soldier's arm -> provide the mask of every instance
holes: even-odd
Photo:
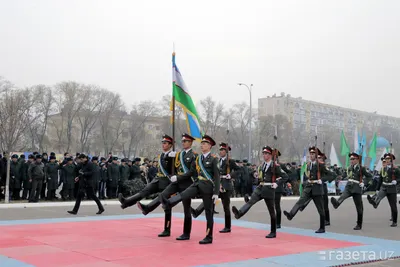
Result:
[[[383,178],[380,172],[378,183],[377,188],[376,190],[379,191],[381,187],[383,182]]]
[[[291,174],[293,172],[287,168],[286,164],[280,164],[281,169],[287,174]]]
[[[218,195],[219,194],[220,186],[220,177],[218,163],[218,159],[215,157],[214,156],[212,163],[213,172],[214,176],[214,195]]]
[[[366,184],[370,184],[373,178],[373,175],[368,171],[367,170],[364,166],[362,169],[363,176],[365,177],[364,181],[365,179],[364,183]]]
[[[394,168],[394,172],[397,183],[400,183],[400,169],[398,168]]]
[[[195,161],[196,160],[196,156],[194,154],[191,162],[191,166],[190,165],[187,172],[181,175],[177,175],[177,181],[180,182],[186,180],[191,179],[194,174],[193,171],[192,167],[191,167]]]
[[[34,162],[33,164],[32,162],[29,166],[28,171],[28,179],[31,180],[32,180],[32,171]]]
[[[337,176],[338,175],[334,172],[328,169],[326,169],[327,171],[323,178],[326,178],[322,180],[326,181],[329,182],[329,183],[336,180]]]
[[[87,164],[86,170],[83,172],[83,176],[88,179],[92,178],[93,172],[93,164]]]
[[[287,182],[289,178],[288,174],[284,171],[282,171],[282,166],[278,165],[279,166],[275,166],[276,177],[277,179],[280,178],[280,179],[276,181],[279,184],[283,184],[287,183]]]

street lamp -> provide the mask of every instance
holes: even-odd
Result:
[[[252,158],[252,135],[251,131],[252,127],[252,90],[253,84],[250,84],[250,86],[246,85],[248,84],[238,83],[239,86],[243,86],[247,87],[248,91],[249,91],[250,99],[250,104],[249,121],[249,159],[248,159],[251,164]]]

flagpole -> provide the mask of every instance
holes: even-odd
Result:
[[[176,81],[173,81],[172,96],[172,137],[174,141],[173,142],[173,151],[175,151],[175,101],[174,86],[174,82]],[[173,64],[173,68],[175,68],[175,45],[174,43],[173,48],[172,58]]]

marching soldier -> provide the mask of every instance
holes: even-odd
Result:
[[[395,160],[395,156],[391,153],[387,153],[383,156],[386,162],[386,167],[382,169],[381,174],[380,172],[380,177],[377,190],[379,191],[375,200],[369,194],[367,197],[370,204],[376,209],[379,205],[381,200],[385,197],[387,197],[391,210],[392,218],[392,222],[391,227],[397,227],[397,218],[398,214],[397,205],[397,191],[396,186],[400,179],[400,173],[399,169],[394,166],[393,161]]]
[[[191,175],[194,179],[194,183],[181,193],[168,199],[163,195],[160,196],[164,211],[170,209],[181,201],[193,198],[200,194],[203,200],[206,215],[207,225],[206,237],[198,243],[201,244],[211,244],[213,241],[213,224],[214,226],[213,214],[214,206],[218,198],[220,187],[220,179],[218,165],[218,160],[215,156],[211,154],[211,149],[216,143],[209,135],[203,135],[201,142],[201,150],[202,154],[197,156],[191,167],[190,171]]]
[[[174,171],[174,162],[173,160],[176,155],[172,151],[173,142],[174,142],[173,138],[167,135],[164,135],[162,141],[162,147],[163,153],[159,157],[159,171],[156,178],[151,181],[143,190],[128,198],[124,198],[122,194],[118,196],[122,209],[135,205],[138,201],[155,193],[163,192],[171,182],[170,180],[172,172]],[[162,237],[166,237],[170,236],[171,219],[172,215],[171,212],[165,212],[165,228],[163,232],[157,236]]]
[[[232,195],[233,191],[232,177],[236,177],[236,173],[239,169],[239,165],[236,165],[235,161],[229,158],[228,154],[231,149],[226,143],[220,143],[220,147],[219,149],[220,153],[219,166],[221,182],[219,197],[221,199],[224,211],[225,217],[225,227],[219,233],[231,233],[231,222],[230,199]],[[204,211],[204,204],[202,203],[195,209],[191,209],[192,214],[195,219]],[[232,169],[234,173],[231,178],[231,173]]]
[[[360,157],[361,156],[354,152],[349,154],[351,166],[347,168],[346,172],[344,173],[343,178],[349,178],[344,191],[338,199],[331,197],[331,203],[336,210],[347,198],[352,197],[357,211],[357,224],[354,228],[354,230],[361,230],[363,221],[363,206],[362,197],[364,185],[368,183],[371,178],[372,180],[372,175],[367,171],[365,167],[362,167],[359,161]],[[366,180],[364,184],[364,176]]]
[[[243,206],[238,210],[235,206],[232,207],[232,211],[234,214],[236,219],[239,219],[247,213],[253,205],[263,199],[267,206],[270,215],[271,225],[271,232],[265,238],[276,238],[276,231],[277,227],[275,207],[275,190],[278,188],[279,184],[284,184],[288,178],[287,174],[282,171],[280,165],[276,161],[272,160],[281,154],[277,149],[273,149],[269,146],[265,146],[262,151],[264,160],[263,164],[259,166],[258,171],[258,178],[260,182],[259,186],[254,190],[249,201]]]
[[[323,204],[323,197],[324,193],[323,186],[324,178],[329,175],[328,171],[325,166],[322,160],[318,160],[317,156],[322,154],[320,150],[314,146],[309,148],[310,160],[307,165],[307,170],[304,176],[305,182],[304,189],[300,198],[293,207],[290,212],[284,211],[284,215],[286,216],[288,220],[292,220],[300,209],[301,207],[305,206],[310,199],[313,200],[319,214],[320,218],[320,224],[319,228],[315,233],[325,233],[325,214]]]
[[[172,195],[176,193],[180,193],[186,190],[193,182],[190,170],[191,166],[195,159],[197,155],[192,149],[192,145],[195,138],[186,133],[182,135],[182,140],[181,140],[183,149],[175,155],[175,167],[177,171],[177,175],[173,175],[170,180],[172,181],[161,194],[166,198],[168,198]],[[189,240],[190,238],[192,223],[191,212],[191,198],[182,200],[184,211],[184,219],[183,234],[175,239],[177,240]],[[156,209],[161,203],[160,198],[158,197],[151,202],[147,205],[138,202],[137,205],[144,215],[146,215]],[[164,229],[169,230],[171,221],[165,221]],[[171,209],[169,209],[164,212],[170,214],[165,217],[171,218]],[[173,152],[169,153],[172,157]]]

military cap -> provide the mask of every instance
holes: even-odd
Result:
[[[381,157],[381,161],[386,161],[384,157]]]
[[[88,157],[84,154],[79,154],[78,158],[81,159],[87,158]]]
[[[124,158],[120,161],[123,163],[127,162],[126,161],[126,159]]]
[[[30,154],[29,156],[28,154],[28,159],[34,159],[36,157],[32,154]]]
[[[291,165],[296,165],[298,163],[294,162],[291,162]]]
[[[142,159],[138,157],[134,159],[134,162],[140,162],[141,160]]]
[[[17,154],[13,154],[11,158],[15,158],[18,159],[18,155]]]
[[[49,157],[49,160],[55,160],[56,158],[56,156],[52,155]]]
[[[21,158],[25,159],[25,154],[21,154],[20,157]]]
[[[91,160],[94,161],[98,161],[98,157],[97,156],[93,156]]]
[[[162,143],[168,142],[168,143],[172,144],[173,142],[173,138],[167,135],[163,135],[162,138]]]
[[[234,162],[238,163],[242,163],[242,161],[241,160],[237,160]]]
[[[182,141],[192,141],[196,139],[194,138],[188,134],[187,133],[183,133],[185,134],[182,134]]]
[[[37,159],[42,159],[42,155],[38,154],[34,157]]]
[[[248,163],[248,160],[247,159],[243,159],[242,162],[244,163]]]
[[[211,146],[215,146],[216,144],[216,143],[213,138],[207,135],[204,135],[202,138],[201,142],[206,142],[210,144]]]
[[[310,146],[312,147],[309,147],[309,153],[317,153],[315,154],[320,155],[321,153],[321,151],[319,150],[320,149],[314,146]]]
[[[317,156],[323,160],[326,160],[327,158],[325,154],[323,153],[322,153]]]
[[[262,149],[262,153],[267,153],[272,154],[272,150],[273,151],[271,147],[269,146],[264,146]]]
[[[231,147],[229,146],[228,145],[228,144],[221,142],[219,145],[219,150],[224,150],[231,151]]]
[[[32,153],[34,156],[38,155],[39,153],[36,151]]]
[[[42,156],[46,155],[47,156],[48,155],[47,152],[43,152],[42,155]]]
[[[114,160],[118,160],[118,157],[114,157],[116,156],[112,157],[113,162]]]
[[[106,160],[103,156],[102,158],[101,156],[100,161],[102,161]]]
[[[73,158],[71,157],[69,157],[65,160],[69,161],[73,161]]]
[[[78,157],[82,154],[78,152],[77,154],[76,152],[76,157]]]
[[[385,159],[390,159],[395,160],[396,159],[394,155],[391,153],[385,153],[384,156]]]
[[[50,155],[51,156],[56,156],[55,152],[51,152]]]
[[[349,153],[349,157],[353,157],[359,159],[360,155],[355,152],[351,152],[353,153]]]

